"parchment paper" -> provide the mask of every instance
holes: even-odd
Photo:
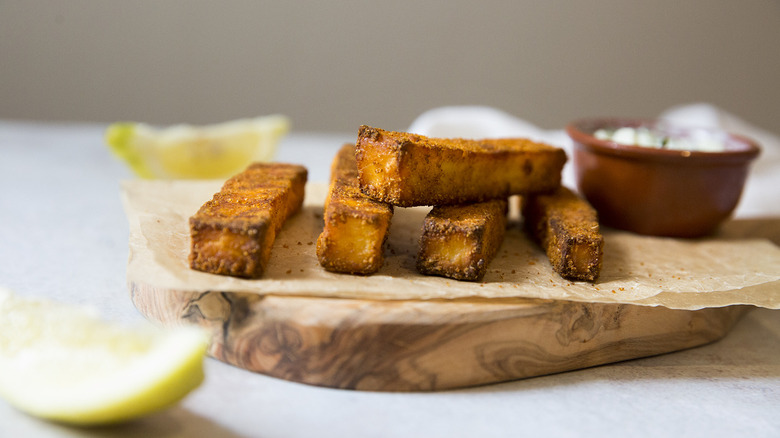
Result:
[[[503,245],[482,282],[474,283],[420,275],[415,269],[415,256],[423,219],[429,208],[396,208],[386,249],[386,260],[382,270],[371,276],[356,276],[326,272],[318,263],[315,251],[317,237],[322,230],[322,204],[327,187],[323,184],[308,184],[304,209],[288,222],[277,237],[266,273],[262,279],[248,280],[204,273],[190,269],[187,262],[189,247],[188,218],[221,187],[222,181],[152,181],[134,180],[122,182],[122,195],[130,227],[128,280],[171,290],[251,292],[265,294],[374,299],[380,300],[482,298],[510,300],[514,298],[532,298],[647,305],[689,310],[743,304],[780,309],[780,247],[763,236],[775,235],[780,227],[780,219],[747,224],[739,221],[726,225],[720,235],[706,239],[690,240],[649,237],[604,228],[605,243],[602,275],[596,283],[566,281],[553,272],[543,252],[525,236],[518,221],[511,221]]]

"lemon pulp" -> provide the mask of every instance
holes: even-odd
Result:
[[[204,380],[203,363],[207,345],[205,333],[192,327],[166,330],[149,327],[131,329],[104,321],[88,309],[49,301],[19,298],[8,290],[0,288],[0,396],[20,410],[45,419],[75,424],[88,425],[115,423],[135,418],[169,407],[183,398]]]
[[[125,162],[141,178],[179,179],[218,178],[230,176],[255,161],[272,161],[280,140],[290,129],[290,119],[281,115],[270,115],[249,119],[244,119],[204,126],[180,125],[158,128],[143,123],[116,123],[109,126],[106,132],[105,140],[115,155]]]

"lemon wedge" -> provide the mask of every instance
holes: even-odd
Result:
[[[102,320],[87,308],[49,301],[20,298],[8,290],[0,288],[0,396],[17,409],[48,420],[79,425],[98,425],[122,422],[161,410],[174,404],[201,384],[204,378],[203,364],[207,343],[204,332],[193,327],[165,330],[149,327],[130,329]]]
[[[111,150],[140,177],[150,179],[203,179],[228,177],[242,170],[250,163],[256,161],[272,161],[280,140],[290,129],[290,119],[281,115],[270,115],[249,119],[235,120],[218,124],[198,126],[188,125],[177,125],[161,128],[139,123],[114,123],[107,128],[105,139]]]

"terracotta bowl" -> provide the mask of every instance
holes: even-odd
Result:
[[[578,189],[598,212],[601,224],[642,234],[677,237],[699,237],[713,233],[723,221],[729,217],[739,201],[751,162],[758,156],[760,149],[754,141],[740,136],[712,130],[675,128],[661,121],[606,118],[575,120],[566,129],[574,144],[573,161]],[[616,129],[621,127],[647,127],[670,137],[691,139],[703,134],[715,136],[726,148],[721,152],[711,152],[662,149],[617,143],[613,141],[596,139],[593,134],[600,129]]]

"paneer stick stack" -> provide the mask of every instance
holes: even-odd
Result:
[[[484,276],[488,265],[497,252],[503,239],[506,224],[507,196],[521,194],[528,202],[529,212],[539,213],[526,220],[536,225],[527,228],[545,249],[555,270],[565,278],[592,281],[597,279],[601,264],[601,244],[595,212],[585,201],[560,186],[561,173],[566,160],[565,152],[558,148],[524,139],[491,139],[487,140],[437,139],[408,133],[388,131],[363,125],[359,128],[356,152],[359,182],[362,192],[372,198],[398,206],[435,205],[424,222],[416,266],[419,272],[428,275],[438,275],[459,280],[477,281]],[[589,234],[582,233],[589,226]]]
[[[317,239],[316,252],[319,263],[328,271],[347,274],[370,275],[380,270],[384,260],[383,247],[388,235],[394,207],[433,206],[423,222],[416,263],[419,273],[469,281],[480,281],[502,244],[506,230],[508,197],[520,194],[525,229],[545,252],[554,270],[563,277],[575,281],[595,281],[600,274],[603,245],[595,210],[575,193],[561,185],[561,173],[567,157],[562,149],[525,139],[493,139],[477,140],[432,138],[409,133],[389,131],[364,125],[360,127],[356,143],[344,145],[334,157],[327,197],[324,203],[323,230]],[[258,279],[265,271],[275,237],[287,219],[302,208],[307,169],[293,164],[258,164],[231,178],[190,220],[191,248],[189,259],[191,268],[211,273]]]

